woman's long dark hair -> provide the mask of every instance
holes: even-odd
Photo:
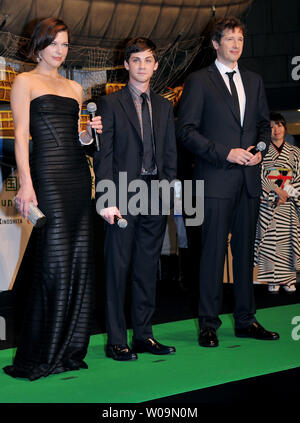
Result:
[[[39,52],[48,46],[53,42],[56,37],[57,33],[63,31],[67,31],[69,39],[69,31],[67,26],[62,20],[55,18],[47,18],[40,21],[35,27],[32,34],[29,46],[29,52],[28,57],[34,61],[37,62]]]

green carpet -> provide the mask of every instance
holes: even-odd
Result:
[[[140,353],[138,361],[124,363],[105,358],[104,347],[106,335],[93,335],[86,360],[90,369],[64,373],[43,378],[33,382],[12,378],[0,371],[0,402],[5,403],[136,403],[220,384],[298,367],[300,363],[300,340],[296,341],[292,339],[292,318],[300,314],[300,304],[265,309],[257,311],[257,318],[267,329],[279,331],[281,337],[279,341],[261,341],[234,337],[232,315],[221,315],[223,323],[218,332],[220,347],[211,349],[199,347],[197,341],[197,320],[187,320],[158,325],[154,327],[154,334],[161,342],[176,346],[176,354],[166,357]],[[14,350],[0,350],[0,368],[11,363]]]

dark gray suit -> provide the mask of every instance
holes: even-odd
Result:
[[[157,267],[166,225],[166,216],[156,216],[144,215],[133,216],[129,214],[124,217],[129,221],[126,230],[119,229],[116,225],[110,225],[105,222],[105,258],[106,280],[106,319],[109,344],[126,344],[126,325],[124,311],[125,288],[128,275],[131,268],[131,291],[133,335],[135,339],[142,339],[153,338],[151,320],[155,307]],[[105,179],[114,181],[118,192],[119,186],[119,172],[127,172],[128,185],[132,180],[142,179],[141,175],[143,156],[143,145],[140,126],[134,103],[128,87],[120,91],[101,98],[98,109],[103,121],[103,133],[101,137],[101,151],[94,154],[94,166],[96,182]],[[151,91],[152,119],[155,149],[155,160],[158,174],[156,178],[171,181],[176,178],[177,157],[172,103]],[[148,184],[150,178],[145,178]]]
[[[250,167],[230,164],[226,159],[231,149],[236,148],[246,149],[251,145],[255,145],[260,141],[265,141],[268,147],[270,139],[269,113],[264,91],[262,79],[257,74],[241,68],[239,68],[246,96],[246,105],[243,126],[241,126],[231,95],[217,67],[214,65],[191,74],[186,81],[180,104],[178,124],[178,139],[187,149],[195,154],[195,179],[204,180],[205,200],[204,209],[205,213],[202,231],[202,254],[200,264],[200,290],[199,319],[200,327],[209,327],[218,328],[221,323],[218,317],[222,295],[223,270],[228,234],[232,233],[231,245],[233,256],[235,303],[235,327],[245,327],[254,322],[255,305],[253,295],[253,247],[261,186],[260,179],[260,165]]]

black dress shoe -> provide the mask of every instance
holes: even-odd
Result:
[[[150,339],[143,340],[139,340],[133,339],[132,342],[132,350],[137,353],[149,352],[149,353],[157,355],[163,355],[175,353],[176,351],[175,347],[171,346],[166,346],[162,344],[161,344],[156,340],[152,338],[148,338]]]
[[[262,340],[277,340],[279,339],[279,335],[278,333],[265,330],[258,322],[254,322],[249,326],[245,328],[235,328],[235,336],[238,337],[244,337],[257,339]]]
[[[212,328],[206,327],[200,328],[199,341],[200,346],[207,347],[216,347],[220,344],[219,343],[216,333],[216,330]]]
[[[136,354],[132,352],[128,345],[116,345],[108,344],[106,348],[106,356],[118,361],[126,361],[135,360],[138,358]]]

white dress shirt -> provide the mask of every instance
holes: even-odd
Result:
[[[238,64],[234,69],[232,69],[223,64],[217,59],[216,58],[215,63],[215,64],[221,75],[230,93],[231,93],[230,87],[229,78],[226,72],[231,72],[233,71],[237,72],[233,75],[233,80],[235,84],[237,91],[239,100],[240,112],[241,125],[243,126],[246,102],[246,98],[241,76],[238,68]]]

